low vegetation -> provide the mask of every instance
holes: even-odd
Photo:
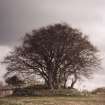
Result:
[[[105,87],[102,87],[98,88],[92,91],[92,94],[105,94]]]

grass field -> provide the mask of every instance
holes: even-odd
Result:
[[[10,97],[0,98],[0,105],[105,105],[105,95],[101,96],[97,96],[83,97]]]

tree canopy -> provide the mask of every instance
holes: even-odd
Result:
[[[69,76],[74,75],[75,77],[75,81],[82,76],[87,77],[91,76],[91,75],[94,71],[98,65],[98,59],[96,55],[97,51],[98,51],[96,47],[94,47],[85,35],[77,29],[71,27],[66,24],[53,24],[55,25],[51,25],[34,30],[30,33],[26,34],[23,40],[23,44],[17,47],[5,58],[4,62],[8,64],[7,69],[8,70],[7,74],[9,74],[13,72],[24,74],[28,76],[33,75],[33,74],[38,75],[42,78],[44,79],[45,83],[50,89],[59,88],[63,85],[65,87]]]

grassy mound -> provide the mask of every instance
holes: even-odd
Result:
[[[14,90],[13,95],[18,96],[78,96],[82,94],[76,89],[56,89],[52,90],[45,88],[47,87],[42,87],[38,86],[36,87],[32,86],[32,87],[21,88],[17,89]]]

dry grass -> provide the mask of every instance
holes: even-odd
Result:
[[[101,96],[97,96],[83,97],[12,97],[0,98],[0,105],[105,105],[105,95]]]

